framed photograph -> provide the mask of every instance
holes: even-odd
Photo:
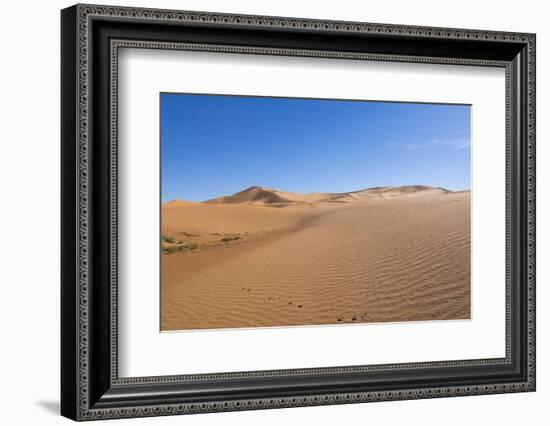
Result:
[[[62,87],[62,369],[61,412],[73,420],[84,420],[535,391],[535,34],[502,32],[84,5],[77,5],[61,11]]]

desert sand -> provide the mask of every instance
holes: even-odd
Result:
[[[198,203],[178,199],[162,205],[161,330],[176,330],[356,323],[460,319],[470,319],[470,191],[454,192],[441,188],[417,186],[383,187],[339,194],[323,193],[301,194],[254,186],[235,194]]]

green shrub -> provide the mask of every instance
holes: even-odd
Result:
[[[161,236],[161,241],[164,242],[172,244],[176,244],[177,242],[175,238],[168,236]]]
[[[167,254],[171,254],[182,251],[187,250],[193,251],[198,249],[202,246],[197,243],[187,243],[179,241],[178,241],[173,245],[165,246],[167,245],[161,245],[161,249],[162,253]]]
[[[170,254],[178,252],[183,250],[184,247],[182,246],[162,246],[161,248],[163,253],[166,254]]]
[[[220,240],[223,242],[228,242],[238,240],[240,239],[240,234],[224,234],[224,237]]]

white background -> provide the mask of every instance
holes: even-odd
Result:
[[[0,238],[0,319],[2,337],[0,357],[2,424],[69,424],[68,420],[58,417],[59,370],[59,10],[70,2],[52,0],[48,2],[29,1],[4,4],[2,10],[3,21],[0,27],[3,52],[0,83],[1,124],[0,129],[0,176],[2,200]],[[239,0],[153,1],[105,1],[106,5],[123,3],[139,6],[262,14],[393,23],[537,32],[537,41],[538,173],[537,177],[538,329],[538,389],[536,393],[306,408],[148,419],[118,420],[119,424],[255,425],[304,424],[343,424],[350,423],[430,425],[461,425],[488,422],[501,425],[546,424],[550,397],[549,337],[550,325],[548,281],[550,277],[550,236],[547,219],[550,215],[550,151],[547,143],[550,127],[542,120],[550,114],[548,86],[545,76],[550,75],[550,35],[543,1],[464,1],[444,4],[439,1],[394,1],[380,2],[268,0],[261,2]]]
[[[298,368],[505,357],[505,156],[505,73],[503,68],[472,67],[424,64],[330,60],[323,58],[276,57],[257,55],[232,55],[216,53],[123,49],[119,55],[119,207],[119,374],[124,377]],[[159,92],[226,93],[246,95],[317,97],[472,104],[472,320],[270,328],[159,333],[160,304],[158,238],[159,216]]]

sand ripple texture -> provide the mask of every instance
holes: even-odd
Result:
[[[175,330],[306,325],[460,319],[470,319],[470,193],[429,188],[424,190],[387,193],[348,193],[339,198],[312,197],[287,201],[291,197],[268,197],[275,205],[247,200],[233,204],[222,199],[206,203],[178,203],[163,206],[163,234],[170,235],[187,249],[161,255],[161,330]]]

